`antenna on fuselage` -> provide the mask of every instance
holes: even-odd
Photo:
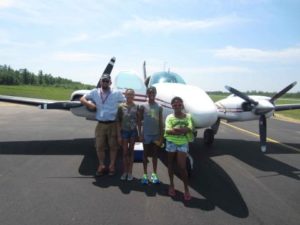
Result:
[[[166,72],[166,68],[167,62],[165,60],[163,66],[163,71]]]

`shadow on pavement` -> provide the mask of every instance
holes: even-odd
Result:
[[[226,171],[213,161],[210,157],[221,155],[231,155],[253,167],[265,171],[270,171],[299,180],[297,175],[299,169],[288,165],[267,155],[272,153],[281,154],[298,153],[286,149],[276,144],[269,144],[269,150],[268,154],[262,154],[257,147],[257,142],[239,140],[217,139],[212,147],[208,147],[204,146],[201,139],[196,139],[195,143],[191,144],[191,150],[190,152],[194,159],[194,167],[190,181],[190,186],[205,198],[203,199],[194,198],[189,202],[185,203],[185,207],[198,208],[202,210],[212,210],[217,207],[230,214],[236,217],[243,218],[247,217],[249,213],[247,206],[237,187]],[[94,139],[59,140],[37,141],[7,142],[0,142],[0,154],[5,155],[9,155],[14,154],[19,155],[84,155],[83,159],[79,167],[79,173],[83,176],[94,176],[98,163],[94,147]],[[167,196],[167,191],[168,185],[163,183],[156,185],[150,184],[146,186],[141,185],[139,180],[135,179],[131,182],[124,182],[119,179],[119,174],[112,177],[106,176],[99,178],[95,177],[94,185],[103,188],[108,188],[111,186],[117,186],[123,194],[128,194],[132,191],[144,192],[149,197],[158,195],[161,196]],[[180,202],[184,201],[182,192],[177,192],[176,197],[172,200]],[[166,165],[166,154],[163,150],[160,156],[162,162]],[[121,160],[119,155],[117,164],[118,166],[118,171],[121,171]]]

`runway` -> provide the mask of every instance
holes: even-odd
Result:
[[[179,178],[174,179],[177,192],[175,199],[167,196],[168,178],[164,151],[161,152],[158,168],[158,174],[162,182],[160,185],[142,186],[138,179],[142,174],[142,163],[135,163],[133,174],[136,179],[131,182],[120,181],[121,169],[121,161],[118,159],[118,174],[114,177],[95,178],[94,175],[97,165],[96,155],[94,149],[94,134],[95,122],[73,116],[69,111],[47,110],[40,110],[34,107],[0,103],[0,225],[27,225],[114,224],[170,224],[174,225],[191,224],[279,224],[298,225],[300,220],[300,153],[296,150],[300,148],[300,124],[290,123],[272,119],[268,120],[268,137],[279,143],[268,142],[267,153],[260,152],[259,139],[253,133],[257,133],[258,121],[231,124],[251,133],[250,134],[222,123],[213,145],[207,148],[202,141],[202,130],[198,132],[198,137],[191,147],[191,153],[195,161],[195,166],[190,179],[190,188],[193,199],[187,203],[183,201],[183,187]]]

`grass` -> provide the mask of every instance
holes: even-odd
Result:
[[[16,86],[4,85],[0,85],[0,95],[23,96],[21,97],[24,97],[37,98],[55,100],[69,100],[71,93],[75,90],[71,89],[68,89],[60,87],[49,87],[24,85]]]
[[[17,96],[37,98],[45,99],[58,100],[69,100],[71,93],[75,90],[66,88],[56,87],[31,86],[22,85],[18,86],[0,85],[0,95],[6,95]],[[287,110],[289,111],[284,111],[276,113],[277,114],[294,119],[299,120],[300,122],[300,110]],[[275,104],[300,104],[300,99],[292,98],[280,98]],[[229,95],[223,95],[210,95],[213,101],[215,102],[224,98]]]

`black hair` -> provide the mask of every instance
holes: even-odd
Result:
[[[177,96],[175,96],[171,101],[171,105],[175,103],[175,101],[179,101],[183,103],[183,102],[182,98],[181,98]]]
[[[148,87],[146,92],[147,94],[152,91],[153,92],[156,94],[157,92],[156,87],[152,86]]]
[[[128,91],[133,91],[131,92],[135,93],[134,89],[131,88],[127,88],[125,91],[126,94]]]

